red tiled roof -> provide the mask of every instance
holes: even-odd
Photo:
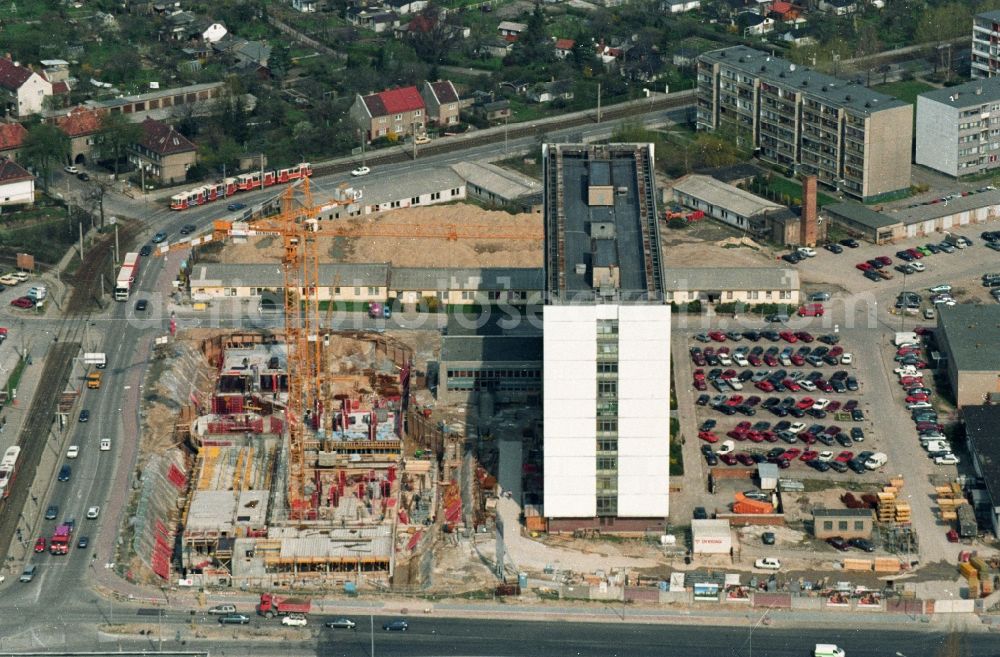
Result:
[[[56,125],[69,137],[76,137],[93,134],[99,131],[101,126],[101,115],[98,111],[86,109],[78,105],[67,114],[55,118]]]
[[[0,183],[7,183],[30,179],[35,177],[22,167],[12,160],[8,158],[0,158]]]
[[[792,4],[788,2],[782,0],[778,0],[772,4],[771,9],[772,12],[780,14],[784,14],[792,10],[793,8]]]
[[[58,82],[52,83],[52,88],[53,94],[58,95],[68,94],[70,92],[71,88],[68,82],[64,81],[60,81]]]
[[[439,81],[431,83],[430,84],[437,98],[439,103],[443,104],[448,103],[456,103],[459,99],[456,91],[452,83],[446,80],[447,81]]]
[[[27,134],[27,130],[19,123],[9,123],[7,124],[0,124],[0,151],[15,149],[21,147]]]
[[[410,86],[398,89],[384,91],[363,97],[364,102],[373,117],[385,116],[425,108],[423,100],[415,86]]]
[[[140,143],[146,148],[161,155],[167,155],[192,151],[196,149],[195,145],[171,126],[163,122],[148,118],[141,123],[144,135]]]
[[[419,14],[411,20],[408,25],[408,30],[412,32],[423,33],[429,32],[436,26],[437,22],[436,17]]]
[[[11,91],[16,91],[30,78],[33,73],[32,71],[24,67],[16,65],[12,60],[5,57],[0,57],[0,86]]]
[[[555,48],[558,50],[571,50],[574,46],[576,42],[572,39],[558,39],[555,44]]]

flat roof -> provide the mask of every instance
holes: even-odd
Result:
[[[247,370],[255,365],[259,371],[272,370],[269,366],[271,358],[276,357],[278,361],[278,367],[273,369],[281,370],[287,369],[287,345],[283,343],[276,344],[259,344],[252,347],[229,348],[225,350],[223,357],[222,372],[230,372]]]
[[[269,494],[268,490],[246,490],[242,491],[222,490],[196,490],[193,495],[185,527],[185,532],[224,532],[232,536],[236,525],[245,525],[259,527],[265,525]]]
[[[691,519],[691,526],[692,534],[703,536],[719,536],[730,537],[732,532],[729,519]]]
[[[868,508],[854,509],[845,508],[841,509],[814,508],[811,513],[815,517],[871,517],[873,514],[873,510]]]
[[[504,199],[511,200],[542,193],[542,186],[540,182],[521,173],[505,169],[491,163],[479,162],[459,162],[451,166],[452,170],[470,184],[492,193]]]
[[[541,363],[543,359],[543,340],[541,335],[501,335],[497,336],[443,336],[441,343],[441,363],[454,362],[481,362],[485,363],[500,362]]]
[[[800,286],[799,271],[789,268],[765,267],[739,267],[729,268],[707,267],[692,267],[688,268],[669,268],[664,270],[664,288],[669,291],[741,290],[798,290]]]
[[[463,187],[466,181],[449,167],[430,167],[428,168],[408,169],[396,171],[383,181],[370,178],[352,181],[352,187],[363,190],[363,196],[357,203],[369,206],[399,200],[406,200],[426,194]],[[315,183],[312,188],[314,196],[320,199],[332,198],[332,193],[328,196],[323,196],[322,189],[318,195]]]
[[[974,304],[959,304],[951,307],[938,305],[938,329],[945,337],[951,358],[957,371],[1000,371],[1000,349],[996,349],[1000,341],[1000,306]]]
[[[356,559],[373,558],[390,558],[392,551],[392,529],[387,523],[374,526],[356,528],[324,527],[321,533],[312,528],[299,529],[292,527],[269,527],[268,538],[281,540],[280,556],[284,560],[292,560],[296,558]]]
[[[749,217],[764,213],[786,209],[786,207],[755,195],[747,191],[716,179],[709,175],[691,174],[679,179],[673,183],[673,190],[701,200],[711,205],[726,209],[742,217]]]
[[[820,211],[843,218],[847,220],[875,230],[899,225],[901,220],[882,213],[876,212],[859,203],[849,202],[844,202],[823,206]]]
[[[541,335],[542,329],[542,315],[540,306],[533,309],[525,309],[524,315],[512,308],[491,310],[484,308],[482,312],[454,313],[449,313],[448,320],[443,337],[472,336],[531,335]]]
[[[590,227],[596,223],[614,225],[614,242],[620,287],[613,292],[618,300],[640,301],[659,301],[662,296],[662,281],[659,227],[656,218],[655,192],[656,188],[653,172],[653,148],[651,144],[545,144],[543,148],[546,277],[546,287],[551,302],[595,302],[598,293],[592,286],[593,247]],[[609,205],[588,205],[588,188],[595,184],[614,187]]]
[[[982,476],[994,506],[1000,505],[1000,406],[980,405],[963,407],[962,413],[969,445],[980,466]]]
[[[857,114],[869,115],[882,110],[901,107],[908,104],[894,97],[874,91],[857,82],[833,77],[793,63],[765,52],[744,46],[735,46],[703,53],[698,59],[711,63],[718,63],[738,70],[751,77],[764,79],[773,84],[796,91],[830,106],[845,108]]]
[[[993,11],[989,11],[977,14],[975,17],[993,21],[1000,21],[1000,10],[995,10]]]
[[[279,288],[284,286],[284,276],[282,266],[278,263],[266,264],[205,263],[193,265],[190,283],[191,287],[239,287],[243,286]],[[371,264],[327,263],[319,265],[319,281],[332,286],[335,280],[341,287],[350,285],[387,287],[389,272],[389,264]]]
[[[985,103],[990,103],[1000,100],[1000,78],[979,79],[955,86],[936,89],[919,94],[917,99],[924,98],[953,107],[957,109],[962,108],[978,106]]]
[[[900,209],[886,214],[896,218],[904,224],[912,224],[936,219],[971,210],[992,206],[1000,205],[1000,190],[990,190],[985,192],[971,193],[966,196],[960,196],[946,201]]]

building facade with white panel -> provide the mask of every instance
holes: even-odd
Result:
[[[543,309],[544,511],[550,532],[592,527],[605,532],[630,532],[665,528],[669,507],[669,414],[670,306],[665,304],[660,245],[654,194],[652,145],[644,144],[583,145],[550,143],[543,148],[544,183],[546,304]]]

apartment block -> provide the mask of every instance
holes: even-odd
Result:
[[[739,46],[704,53],[698,59],[698,94],[697,121],[699,129],[728,131],[735,139],[747,139],[761,159],[786,168],[795,175],[816,176],[819,183],[859,199],[872,200],[910,187],[910,179],[913,113],[911,105],[853,82],[826,75],[748,47]]]
[[[919,95],[917,99],[916,140],[916,163],[955,177],[979,174],[1000,167],[1000,77],[974,80],[962,85],[935,90]]]
[[[978,14],[974,17],[971,56],[971,75],[973,79],[983,79],[995,76],[1000,69],[1000,11],[990,11]]]
[[[653,146],[644,144],[581,145],[577,144],[548,144],[543,146],[546,304],[543,309],[544,511],[550,532],[592,527],[610,533],[664,528],[669,507],[669,431],[670,307],[665,305],[660,241],[654,195]]]

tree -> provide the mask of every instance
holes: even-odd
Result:
[[[131,146],[142,140],[143,132],[141,125],[131,122],[123,113],[107,113],[102,116],[100,129],[97,134],[96,145],[102,158],[113,160],[115,178],[119,173],[119,164]]]
[[[508,58],[509,62],[516,65],[543,65],[552,61],[555,54],[553,43],[546,33],[545,28],[545,19],[540,2],[536,2],[534,10],[528,20],[527,27],[519,36]]]
[[[416,54],[423,61],[433,65],[444,63],[448,54],[459,45],[458,31],[444,21],[444,17],[440,9],[434,5],[427,5],[411,22],[410,40]]]
[[[30,128],[26,137],[23,150],[23,158],[37,168],[42,174],[45,189],[48,189],[53,164],[57,165],[67,161],[69,150],[69,139],[57,126],[47,123],[39,123]]]

